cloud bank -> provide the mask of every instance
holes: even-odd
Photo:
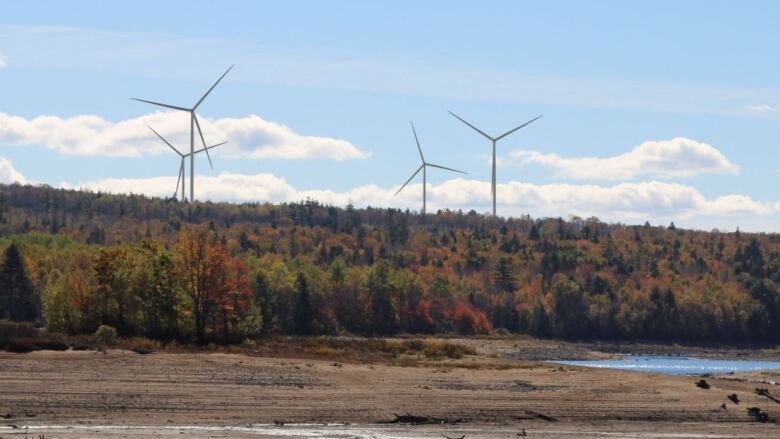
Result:
[[[146,126],[153,127],[182,151],[189,147],[189,117],[185,112],[165,112],[149,113],[139,117],[116,122],[112,122],[95,115],[82,115],[66,118],[42,115],[31,119],[0,113],[0,144],[25,145],[41,145],[62,154],[81,156],[136,157],[159,154],[170,151]],[[254,114],[239,118],[211,119],[199,116],[204,136],[210,145],[227,140],[228,144],[221,146],[218,151],[225,154],[258,159],[276,158],[283,159],[320,159],[335,160],[364,159],[371,155],[346,140],[328,137],[302,135],[284,125],[266,120]]]
[[[565,158],[555,154],[546,154],[536,151],[517,150],[509,154],[509,160],[521,165],[538,164],[553,169],[556,177],[584,180],[632,180],[640,177],[661,178],[685,178],[705,174],[739,174],[739,167],[731,162],[716,148],[708,144],[682,137],[669,140],[643,142],[628,152],[616,156],[600,158],[596,157]]]
[[[497,186],[499,211],[503,216],[517,216],[528,213],[534,216],[559,216],[576,215],[584,217],[594,216],[613,221],[677,220],[692,218],[696,216],[767,215],[780,212],[780,204],[758,202],[745,195],[727,195],[708,199],[694,188],[686,185],[657,181],[618,184],[610,186],[561,184],[538,185],[512,181]],[[283,178],[270,174],[245,175],[224,172],[216,176],[196,176],[196,194],[199,199],[217,201],[288,202],[311,198],[325,203],[343,206],[350,202],[358,206],[393,207],[419,209],[422,187],[419,183],[408,186],[396,197],[392,197],[398,186],[384,188],[376,185],[366,185],[342,192],[327,190],[303,190],[295,188]],[[480,181],[457,178],[435,185],[428,184],[429,211],[448,208],[487,212],[491,202],[489,183]],[[125,192],[141,193],[152,196],[171,196],[176,184],[176,177],[158,177],[147,179],[109,179],[86,182],[76,185],[62,184],[63,187],[118,193]]]

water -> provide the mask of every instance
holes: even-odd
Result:
[[[613,360],[587,360],[553,361],[557,364],[616,369],[679,375],[724,374],[735,372],[744,372],[759,371],[769,369],[780,369],[780,361],[725,360],[714,360],[689,357],[645,356],[626,356],[621,359]]]

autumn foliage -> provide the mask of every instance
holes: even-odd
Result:
[[[268,334],[484,334],[497,329],[546,337],[578,338],[778,342],[780,337],[780,235],[684,230],[671,226],[605,224],[597,219],[495,219],[474,213],[444,211],[425,217],[393,209],[342,209],[307,201],[289,204],[180,203],[176,201],[132,196],[121,196],[13,185],[0,187],[0,249],[6,249],[0,278],[0,315],[36,321],[60,332],[93,334],[101,324],[116,328],[120,336],[142,336],[163,340],[234,343]]]

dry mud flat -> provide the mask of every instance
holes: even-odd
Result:
[[[24,354],[0,353],[0,437],[93,438],[180,437],[224,437],[401,438],[454,436],[471,438],[516,437],[524,428],[529,437],[707,437],[715,438],[780,437],[780,404],[754,393],[755,387],[767,387],[772,394],[780,394],[779,375],[775,371],[708,379],[710,390],[696,388],[693,378],[618,371],[557,366],[535,362],[513,361],[515,367],[485,368],[452,367],[446,364],[422,367],[335,363],[331,361],[258,357],[217,353],[139,355],[128,351],[90,352],[40,352]],[[410,426],[381,423],[405,413],[449,420],[453,424]],[[756,423],[747,413],[747,407],[759,407],[769,414],[770,423]],[[736,392],[741,403],[735,404],[726,398]]]

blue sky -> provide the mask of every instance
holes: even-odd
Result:
[[[357,2],[23,2],[4,3],[0,24],[0,153],[0,179],[169,196],[175,186],[179,160],[143,126],[151,123],[183,147],[187,122],[128,98],[137,97],[190,106],[231,63],[235,67],[199,110],[208,142],[230,141],[214,154],[214,170],[202,156],[196,160],[197,199],[284,201],[310,196],[337,204],[388,205],[420,209],[420,183],[391,196],[419,165],[409,123],[414,120],[428,160],[470,172],[464,177],[442,172],[429,172],[429,207],[487,210],[489,205],[489,143],[447,113],[449,109],[491,133],[499,134],[542,113],[545,117],[499,142],[499,213],[504,215],[597,216],[608,221],[667,223],[672,220],[688,227],[780,231],[780,197],[775,190],[780,160],[775,158],[780,111],[776,50],[780,37],[776,24],[780,6],[777,2]]]

